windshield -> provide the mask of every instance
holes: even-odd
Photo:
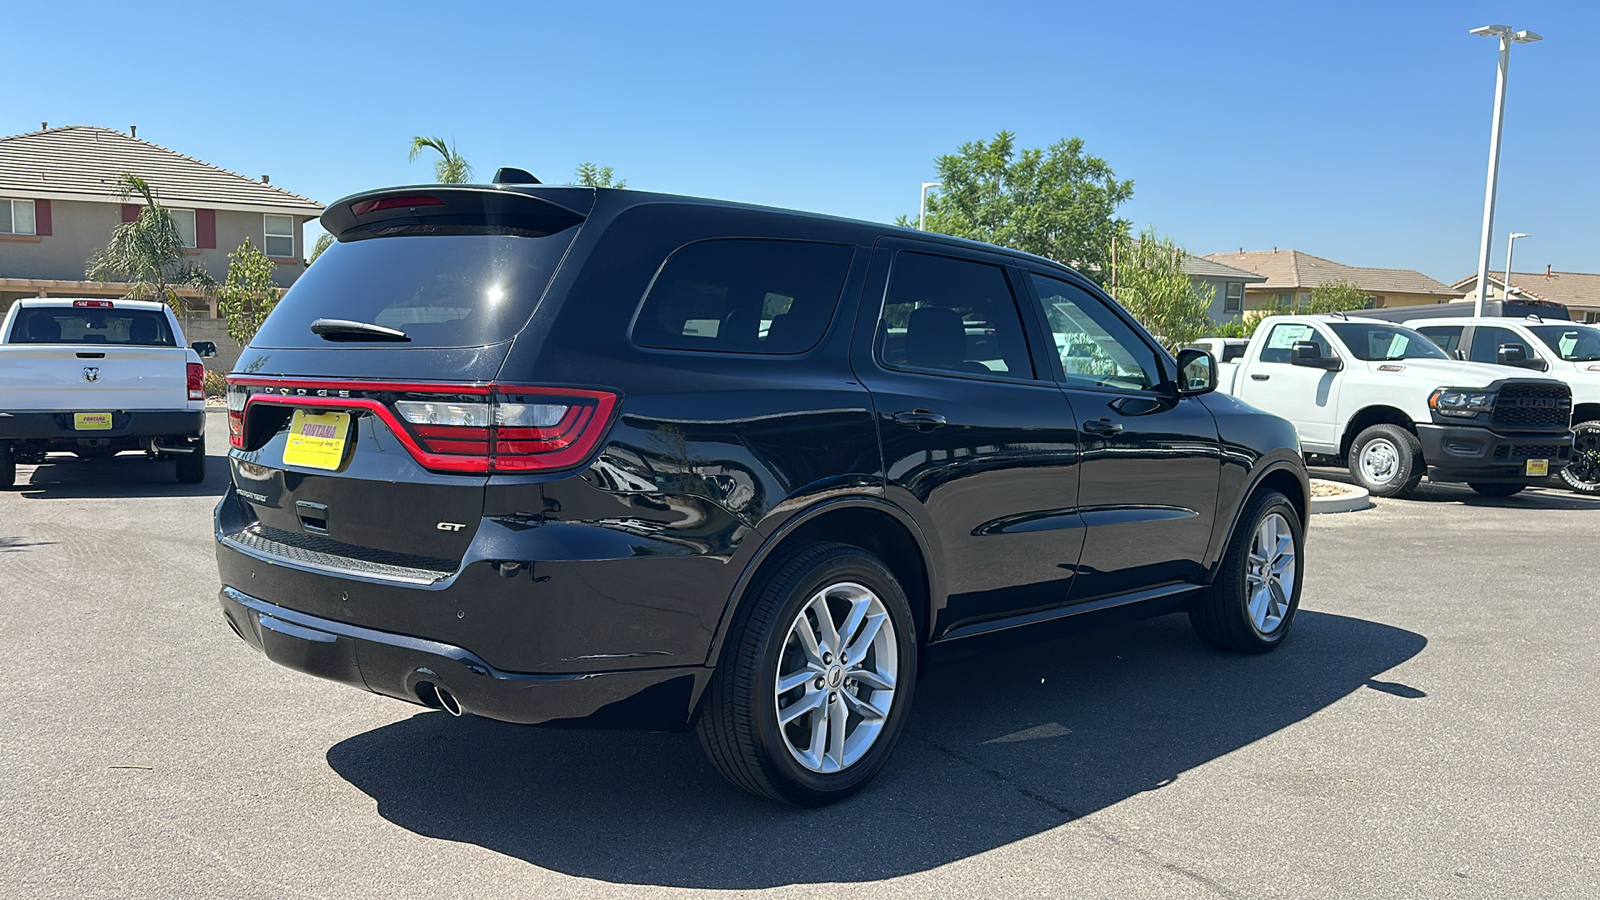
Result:
[[[1527,326],[1535,335],[1564,361],[1573,362],[1600,361],[1600,328],[1581,325],[1580,324]]]
[[[1331,328],[1357,359],[1368,361],[1387,361],[1407,359],[1432,359],[1449,360],[1448,356],[1435,344],[1423,335],[1409,328],[1375,323],[1346,322],[1331,324]]]

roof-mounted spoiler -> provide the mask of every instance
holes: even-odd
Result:
[[[342,242],[404,230],[409,226],[434,226],[438,233],[448,233],[452,226],[469,229],[485,227],[499,231],[549,234],[582,222],[592,208],[595,191],[587,188],[534,186],[525,184],[487,185],[447,185],[439,184],[388,188],[348,196],[329,206],[319,219],[322,227]]]

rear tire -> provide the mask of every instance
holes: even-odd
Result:
[[[1356,482],[1375,497],[1405,497],[1417,488],[1426,469],[1421,444],[1417,437],[1405,428],[1387,423],[1370,426],[1361,432],[1351,446],[1348,459],[1349,469]]]
[[[179,484],[198,484],[204,481],[206,460],[204,436],[202,434],[195,442],[190,445],[194,450],[190,453],[176,457],[176,479]]]
[[[1196,601],[1189,611],[1191,625],[1202,640],[1219,649],[1252,654],[1268,653],[1282,644],[1290,630],[1300,601],[1303,578],[1304,529],[1298,511],[1282,493],[1264,490],[1249,499],[1208,596]]]
[[[9,489],[14,486],[16,477],[16,460],[12,446],[5,443],[0,443],[0,490]]]
[[[1559,472],[1560,481],[1573,491],[1585,494],[1600,494],[1600,421],[1584,421],[1573,425],[1574,438],[1571,462]]]
[[[700,741],[711,762],[730,782],[760,796],[805,806],[820,806],[842,800],[863,788],[885,766],[906,720],[916,679],[917,637],[909,604],[894,575],[878,558],[860,548],[840,543],[808,543],[796,547],[765,567],[740,606],[697,725]]]
[[[1500,498],[1509,497],[1521,492],[1528,486],[1523,484],[1505,483],[1469,483],[1469,487],[1479,494],[1488,497]]]

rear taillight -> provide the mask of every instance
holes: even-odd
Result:
[[[205,372],[203,364],[197,363],[187,363],[187,387],[189,400],[204,400],[204,378]]]
[[[226,401],[228,412],[229,438],[230,446],[241,449],[245,447],[243,428],[245,407],[249,397],[249,389],[241,384],[236,384],[230,376],[226,392]]]

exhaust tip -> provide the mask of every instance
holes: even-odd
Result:
[[[425,681],[420,681],[415,686],[414,690],[419,701],[423,705],[432,709],[441,709],[442,707],[435,684]]]
[[[436,687],[435,690],[441,708],[453,717],[460,717],[463,713],[462,707],[457,699],[447,690],[441,687]]]

